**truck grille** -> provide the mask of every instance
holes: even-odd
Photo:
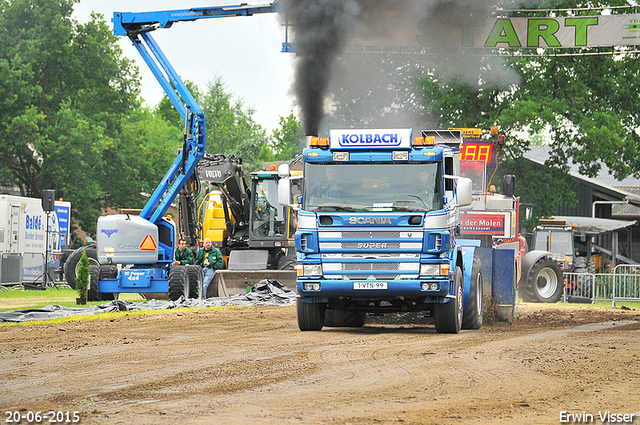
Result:
[[[358,230],[354,229],[340,232],[326,231],[319,232],[319,242],[322,255],[322,260],[324,275],[329,279],[360,280],[376,279],[381,280],[414,279],[419,276],[419,261],[422,244],[423,233],[422,229],[396,229],[383,229],[370,231]]]
[[[400,232],[388,231],[387,232],[383,231],[370,232],[364,231],[347,231],[342,233],[342,237],[346,239],[380,239],[391,238],[395,239],[400,238]]]
[[[371,271],[394,270],[399,270],[399,263],[387,263],[374,262],[370,263],[342,263],[342,271]]]

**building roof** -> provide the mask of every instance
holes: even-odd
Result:
[[[573,177],[583,181],[591,185],[597,186],[605,190],[616,194],[622,200],[628,200],[629,204],[634,204],[640,206],[640,179],[631,176],[621,180],[616,179],[605,164],[601,163],[601,170],[595,178],[591,178],[580,174],[578,165],[571,162],[569,164],[569,174]],[[525,158],[544,166],[545,162],[550,158],[551,147],[547,145],[531,145],[530,150],[524,153]],[[634,213],[629,215],[639,215],[640,210],[634,209]],[[613,209],[622,209],[622,206],[617,206]],[[626,215],[628,214],[615,214],[618,215]]]
[[[627,221],[587,217],[565,216],[555,216],[552,220],[558,222],[554,224],[560,224],[570,226],[580,233],[584,233],[588,236],[592,236],[624,229],[625,228],[636,225],[636,221]],[[540,224],[542,224],[546,221],[551,223],[551,220],[540,220]]]

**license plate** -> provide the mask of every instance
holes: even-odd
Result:
[[[386,282],[371,281],[371,282],[366,281],[364,282],[354,282],[354,290],[384,290],[388,289],[388,283]]]

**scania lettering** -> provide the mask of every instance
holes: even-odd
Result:
[[[485,291],[483,283],[483,269],[479,259],[477,242],[460,240],[460,207],[472,203],[472,180],[460,176],[460,151],[462,132],[449,130],[423,131],[414,139],[412,129],[382,130],[331,130],[328,144],[317,137],[308,138],[309,145],[304,151],[304,186],[299,205],[296,244],[298,268],[297,289],[299,297],[296,303],[299,329],[305,331],[320,330],[325,326],[364,326],[367,314],[382,314],[400,312],[423,312],[434,317],[437,332],[456,333],[463,329],[477,329],[482,325],[484,295],[494,296],[491,270],[487,270],[489,288]],[[391,134],[398,134],[397,147],[372,142],[388,140]],[[280,202],[285,203],[290,197],[286,184],[281,186]],[[513,271],[512,252],[502,266]],[[512,304],[516,295],[513,290],[510,294]],[[513,277],[507,284],[513,289]],[[286,174],[286,165],[280,173]]]
[[[388,217],[352,217],[350,218],[349,219],[349,223],[352,224],[391,224],[391,219]]]

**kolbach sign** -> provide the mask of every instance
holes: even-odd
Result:
[[[388,37],[379,37],[364,34],[349,44],[360,45],[387,46],[393,45],[411,48],[422,47],[451,48],[504,48],[511,49],[534,48],[573,48],[640,45],[640,14],[628,14],[624,15],[608,15],[573,17],[496,18],[472,19],[467,23],[432,19],[426,19],[413,26],[406,24],[413,18],[403,15],[404,26],[393,25],[393,29],[410,28],[406,31],[397,31],[392,37],[391,43]]]

